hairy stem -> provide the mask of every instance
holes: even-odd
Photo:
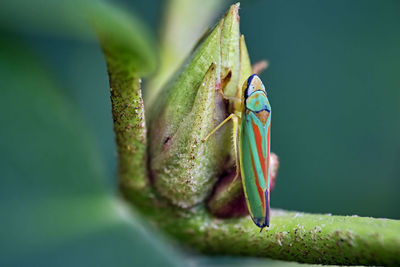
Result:
[[[112,64],[108,64],[109,75],[113,118],[114,122],[114,130],[117,144],[119,159],[119,174],[122,183],[139,190],[145,188],[148,182],[146,174],[146,132],[142,98],[140,88],[140,79],[134,76],[134,74],[127,71],[118,72],[114,70]]]
[[[107,65],[110,87],[114,128],[119,160],[118,162],[119,178],[122,187],[126,187],[131,191],[144,195],[151,196],[147,168],[147,134],[142,96],[140,77],[148,75],[154,70],[155,66],[154,46],[147,34],[144,25],[122,10],[113,8],[107,5],[99,4],[94,9],[87,12],[87,17],[98,37]]]
[[[165,231],[169,236],[194,249],[203,253],[213,255],[234,255],[260,257],[267,257],[275,259],[305,263],[344,265],[400,265],[400,221],[396,220],[353,216],[335,216],[328,214],[310,214],[272,209],[271,225],[262,232],[254,225],[249,216],[232,219],[218,219],[211,215],[204,206],[187,210],[174,207],[164,201],[160,200],[153,203],[156,208],[151,210],[144,206],[139,208],[154,224]],[[128,201],[135,197],[135,193],[125,191],[125,196]]]
[[[260,233],[249,217],[238,219],[229,219],[222,220],[213,218],[206,211],[194,214],[190,217],[172,218],[167,221],[161,219],[160,227],[164,228],[168,233],[198,250],[208,254],[243,255],[247,256],[266,257],[283,260],[310,263],[346,265],[400,265],[400,222],[395,220],[347,216],[337,216],[292,212],[273,210],[271,226]]]

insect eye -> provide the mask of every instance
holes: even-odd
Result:
[[[252,85],[250,85],[246,91],[246,97],[250,96],[250,95],[254,90],[254,86]]]

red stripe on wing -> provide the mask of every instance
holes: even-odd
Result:
[[[256,145],[259,159],[260,164],[262,168],[263,173],[266,184],[267,186],[267,178],[268,180],[267,173],[267,168],[265,167],[270,166],[267,164],[268,156],[267,159],[265,159],[263,154],[262,147],[262,137],[259,129],[257,125],[252,120],[252,126],[255,138]],[[269,136],[267,142],[267,145],[269,145]]]
[[[250,153],[251,157],[251,159],[253,171],[255,178],[256,185],[259,196],[262,204],[262,209],[264,213],[265,210],[265,198],[264,193],[260,185],[256,169],[254,161],[253,155],[254,154]],[[251,152],[251,148],[250,146],[250,150]]]

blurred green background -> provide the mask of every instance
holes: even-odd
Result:
[[[68,8],[54,1],[18,1],[3,2],[0,6],[0,168],[1,172],[0,201],[2,224],[0,231],[0,265],[14,266],[78,266],[121,266],[168,263],[173,265],[179,262],[168,242],[159,241],[159,234],[153,230],[149,231],[140,217],[131,213],[116,198],[116,158],[106,66],[99,46],[92,34],[77,17],[72,5]],[[271,65],[261,76],[267,88],[273,108],[272,150],[279,155],[281,164],[276,187],[272,196],[272,207],[310,212],[381,217],[400,219],[400,102],[400,1],[258,1],[241,2],[241,31],[245,36],[252,62],[267,59]],[[140,18],[149,26],[156,41],[164,1],[111,1]],[[191,258],[193,265],[234,264],[228,259],[212,260]],[[222,11],[231,3],[225,2]],[[262,264],[258,261],[245,264]]]

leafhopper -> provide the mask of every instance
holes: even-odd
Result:
[[[238,98],[234,104],[234,111],[207,136],[202,140],[205,141],[223,125],[231,119],[233,122],[233,132],[234,150],[236,165],[236,173],[235,180],[241,174],[242,183],[248,209],[253,222],[262,229],[269,226],[270,218],[270,176],[271,171],[270,154],[271,108],[264,85],[258,75],[253,74],[245,81],[241,92],[237,94]]]

